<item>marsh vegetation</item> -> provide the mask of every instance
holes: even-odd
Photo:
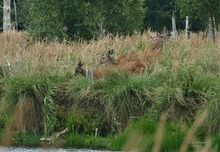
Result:
[[[152,41],[145,33],[122,37],[117,36],[113,37],[106,36],[97,40],[71,42],[67,41],[59,42],[49,42],[45,40],[33,40],[25,33],[13,32],[0,34],[1,57],[0,64],[0,109],[1,143],[5,145],[21,144],[32,145],[39,145],[40,137],[54,137],[56,133],[68,128],[68,132],[58,137],[53,143],[61,143],[65,146],[101,148],[117,150],[170,151],[185,151],[189,150],[220,151],[220,81],[219,41],[214,42],[208,39],[204,39],[199,35],[193,33],[188,41],[181,36],[175,39],[170,39],[164,43],[162,48],[155,58],[148,62],[147,68],[142,73],[134,75],[125,70],[108,70],[105,77],[92,80],[81,75],[75,76],[75,69],[80,60],[84,62],[84,67],[91,67],[95,70],[103,67],[100,63],[100,57],[109,50],[114,49],[113,58],[117,59],[120,55],[138,51],[148,50],[152,49]],[[156,34],[147,32],[152,36]]]

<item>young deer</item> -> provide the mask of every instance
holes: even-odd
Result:
[[[80,60],[76,68],[75,69],[75,76],[79,75],[80,74],[86,77],[86,71],[83,67],[84,63],[83,64]]]
[[[87,76],[87,72],[86,69],[83,68],[84,62],[83,64],[80,60],[75,70],[75,76],[79,75],[80,74],[86,77]],[[97,69],[93,70],[93,77],[96,78],[103,78],[109,70],[106,68],[105,69],[103,68],[101,69]]]
[[[113,54],[113,50],[109,50],[106,54],[104,54],[100,60],[100,63],[103,64],[112,66],[114,69],[119,70],[128,71],[128,72],[136,74],[143,73],[146,68],[147,68],[148,62],[147,62],[144,60],[139,60],[123,62],[116,62],[111,55]]]

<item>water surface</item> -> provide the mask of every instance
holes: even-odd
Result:
[[[108,152],[110,151],[100,150],[84,149],[76,149],[60,148],[44,148],[36,147],[38,148],[22,147],[6,147],[0,146],[0,152]]]

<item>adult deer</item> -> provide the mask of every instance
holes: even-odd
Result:
[[[104,65],[110,66],[117,70],[120,70],[127,71],[134,74],[138,74],[143,73],[146,68],[147,68],[148,64],[148,62],[144,60],[137,60],[133,61],[119,62],[115,61],[111,55],[113,54],[113,50],[109,50],[108,52],[101,57],[100,62],[102,64],[106,64]]]
[[[152,42],[150,50],[161,51],[163,47],[164,42],[165,42],[170,39],[170,36],[167,34],[161,35],[163,34],[157,34],[157,36],[155,37],[149,36],[148,34],[148,36],[152,41]]]
[[[118,56],[117,61],[119,63],[127,62],[128,61],[143,60],[147,61],[151,61],[156,57],[159,52],[160,51],[149,50],[146,50],[142,51],[134,51],[128,54],[123,54]]]
[[[168,40],[169,38],[169,36],[165,35],[159,35],[155,38],[154,38],[150,36],[148,37],[153,41],[150,49],[151,50],[136,51],[132,51],[131,53],[119,55],[117,59],[117,62],[121,63],[124,62],[129,61],[133,61],[138,59],[142,59],[148,61],[153,61],[155,58],[161,51],[163,47],[164,42]]]

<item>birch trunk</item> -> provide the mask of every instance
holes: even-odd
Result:
[[[17,8],[15,0],[13,0],[14,6],[15,19],[15,23],[14,30],[18,30],[18,25],[17,12]]]
[[[186,16],[186,24],[185,35],[186,39],[189,39],[189,18],[190,17]]]
[[[217,34],[217,30],[215,18],[213,15],[213,23],[214,33],[215,37]]]
[[[209,37],[214,41],[215,41],[215,37],[214,28],[213,18],[211,15],[209,18]]]
[[[3,9],[3,32],[5,32],[10,31],[11,27],[11,20],[10,15],[11,9],[10,8],[11,4],[11,0],[4,0],[3,6],[4,4]]]
[[[172,19],[172,30],[173,28],[172,34],[173,38],[176,38],[176,34],[177,32],[176,27],[176,23],[175,14],[173,10]]]

